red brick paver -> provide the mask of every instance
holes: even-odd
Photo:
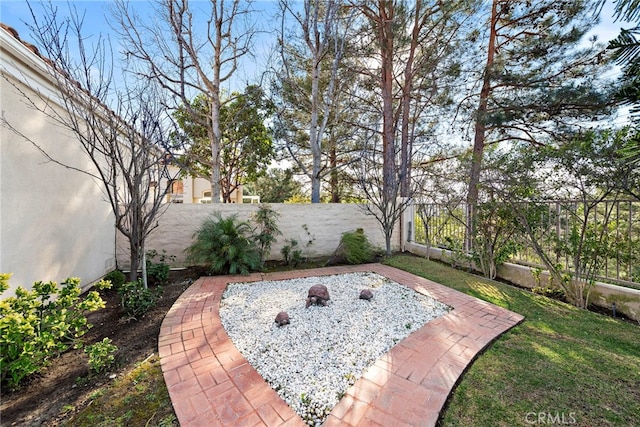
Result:
[[[256,372],[232,343],[220,322],[219,305],[222,294],[228,283],[286,279],[357,272],[374,272],[436,299],[454,308],[447,315],[429,322],[400,342],[365,371],[360,379],[346,391],[344,398],[336,405],[325,422],[324,426],[434,426],[447,397],[466,368],[478,354],[500,335],[524,320],[523,316],[398,269],[378,264],[348,267],[334,267],[243,276],[203,277],[190,286],[171,308],[163,322],[159,338],[159,351],[163,373],[176,414],[182,427],[201,426],[304,426],[303,421]]]

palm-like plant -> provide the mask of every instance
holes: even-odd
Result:
[[[199,265],[206,265],[212,274],[247,274],[260,268],[260,255],[257,247],[251,237],[252,229],[249,223],[237,220],[237,215],[233,215],[223,218],[219,212],[215,212],[212,216],[206,220],[195,233],[195,241],[187,250],[187,261]]]

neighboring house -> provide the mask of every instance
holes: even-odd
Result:
[[[181,179],[174,179],[167,183],[168,187],[167,202],[188,204],[191,203],[211,203],[211,184],[209,180],[201,177],[185,177]],[[231,195],[231,203],[260,203],[260,196],[251,196],[243,194],[243,187],[239,185],[238,189],[234,190]],[[177,168],[168,166],[168,176],[177,176]]]
[[[38,102],[47,102],[51,108],[62,108],[58,102],[56,81],[49,73],[45,61],[33,46],[21,41],[18,34],[7,26],[0,24],[0,100],[3,119],[0,136],[0,272],[14,274],[8,283],[13,290],[19,285],[29,288],[35,280],[62,282],[67,277],[79,277],[85,286],[101,277],[115,267],[115,222],[110,203],[105,199],[100,182],[82,173],[71,170],[47,160],[36,147],[23,137],[11,130],[10,126],[32,140],[58,160],[82,170],[93,171],[93,165],[79,147],[74,134],[56,124],[45,115],[27,106],[26,96]],[[11,290],[4,293],[2,297],[10,296]]]

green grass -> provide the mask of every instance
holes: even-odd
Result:
[[[422,258],[401,255],[389,258],[384,264],[396,267],[524,315],[525,321],[502,336],[472,364],[455,390],[441,419],[443,426],[508,426],[541,424],[539,417],[548,424],[552,422],[585,426],[634,426],[640,421],[640,327],[587,311],[501,283],[474,276]]]
[[[178,425],[164,381],[160,366],[160,359],[156,356],[140,363],[125,375],[104,388],[94,391],[89,397],[91,402],[76,414],[65,421],[63,425],[77,427],[146,426],[169,427]]]

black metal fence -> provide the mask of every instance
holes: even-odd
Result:
[[[567,271],[572,271],[572,265],[588,256],[597,256],[597,279],[637,287],[640,280],[640,202],[628,200],[589,202],[573,200],[558,200],[526,205],[510,205],[511,210],[518,210],[519,214],[506,219],[515,222],[508,238],[519,249],[508,261],[536,267],[544,268],[543,262],[531,243],[532,234],[536,236],[536,242],[548,257]],[[414,223],[412,241],[431,247],[437,247],[472,254],[474,249],[467,233],[468,213],[466,204],[447,205],[443,204],[419,204],[414,205]],[[483,224],[488,234],[505,230],[505,218],[489,218],[491,222]],[[525,234],[525,216],[528,225],[535,229],[535,233]],[[488,210],[497,205],[483,207]]]

